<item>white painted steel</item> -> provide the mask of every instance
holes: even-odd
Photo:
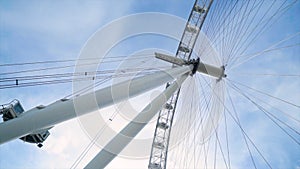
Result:
[[[222,67],[218,67],[201,62],[200,61],[197,71],[203,74],[211,76],[215,78],[219,79],[225,76],[224,73],[224,68]],[[164,54],[159,53],[155,53],[155,57],[162,60],[181,66],[183,65],[187,65],[188,63],[188,61],[186,61],[183,59],[176,57]]]
[[[188,63],[184,60],[180,58],[164,54],[158,53],[155,52],[155,57],[162,60],[175,64],[181,66],[186,64]]]
[[[222,67],[217,67],[207,64],[200,62],[198,67],[197,71],[205,75],[207,75],[215,78],[220,79],[225,76],[224,73],[224,68]]]
[[[129,143],[149,122],[173,94],[173,93],[177,91],[188,75],[188,73],[183,75],[179,78],[167,88],[166,87],[165,91],[158,96],[141,111],[135,118],[116,135],[88,164],[85,168],[91,169],[98,168],[103,168],[113,160]]]
[[[154,88],[162,85],[188,72],[192,69],[192,66],[186,66],[182,67],[174,68],[135,78],[131,80],[122,82],[96,91],[95,92],[76,97],[75,99],[65,100],[59,100],[49,105],[42,109],[34,108],[26,112],[21,116],[17,118],[1,123],[0,124],[0,144],[4,143],[11,140],[18,138],[41,129],[43,129],[54,126],[54,125],[76,117],[79,115],[83,115],[114,104],[119,102],[125,99],[133,97],[150,90]],[[76,102],[80,102],[85,104],[81,104],[80,112],[76,112],[74,106],[74,102],[76,98]],[[96,99],[98,106],[94,106],[90,101],[92,98]],[[112,97],[112,86],[115,94]]]

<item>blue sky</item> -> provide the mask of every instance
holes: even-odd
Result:
[[[183,1],[162,2],[158,0],[151,1],[136,1],[132,0],[124,1],[56,1],[14,1],[0,0],[0,64],[9,63],[67,59],[76,59],[84,45],[91,35],[108,23],[123,16],[143,12],[160,12],[175,15],[187,19],[193,0]],[[19,140],[11,141],[0,146],[0,168],[69,168],[90,141],[76,119],[55,126],[51,131],[51,135],[40,150],[34,145],[24,143]],[[230,79],[242,82],[252,87],[299,105],[300,101],[299,90],[300,83],[299,76],[295,78],[288,77],[256,76],[242,76],[238,73],[263,73],[286,74],[300,74],[300,50],[299,45],[295,47],[273,51],[255,58],[228,73]],[[236,106],[239,111],[241,120],[249,134],[259,145],[275,168],[283,168],[300,169],[300,147],[296,144],[271,122],[261,114],[259,110],[245,100],[238,93],[232,92],[233,99],[237,102]],[[6,103],[16,98],[20,100],[26,110],[41,104],[46,105],[71,93],[71,83],[60,85],[54,85],[22,88],[0,89],[0,103]],[[300,32],[300,23],[297,18],[300,13],[300,4],[299,2],[276,22],[251,48],[247,53],[254,53],[262,50],[288,36]],[[133,41],[144,42],[143,38],[148,39],[150,48],[158,48],[174,53],[178,43],[172,40],[155,36],[136,37],[131,41],[125,42],[124,47],[116,48],[113,52],[124,54],[123,49],[128,49],[128,52],[143,49],[148,44],[130,45]],[[252,163],[247,151],[237,151],[246,147],[240,138],[240,131],[236,133],[236,127],[232,119],[228,121],[232,123],[229,127],[232,134],[231,141],[237,144],[232,149],[237,162],[233,162],[233,168],[247,168]],[[148,160],[137,160],[118,158],[108,167],[115,168],[146,168]],[[300,119],[299,109],[290,106],[256,93],[254,95],[282,110]],[[79,167],[81,167],[98,152],[99,148],[93,148],[84,161]],[[280,45],[282,46],[300,43],[300,35]],[[280,117],[286,121],[299,131],[299,123],[295,123],[281,114]],[[0,72],[17,71],[19,67],[0,67]],[[260,157],[256,154],[258,168],[266,168]],[[153,124],[146,130],[146,135],[153,135]],[[277,113],[281,112],[268,108]],[[294,136],[299,140],[299,135]],[[41,64],[39,68],[46,66]],[[243,90],[250,92],[247,88]]]

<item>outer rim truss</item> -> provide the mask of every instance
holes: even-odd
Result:
[[[150,169],[166,169],[169,142],[171,130],[174,116],[176,109],[176,107],[180,92],[180,87],[167,102],[164,107],[160,110],[156,125],[151,151],[148,167]],[[193,6],[193,8],[190,14],[187,22],[180,42],[176,53],[176,57],[181,58],[185,60],[190,61],[191,55],[198,36],[211,5],[213,2],[213,0],[210,0],[207,5],[202,3],[196,0]],[[166,89],[169,85],[169,83],[166,83]],[[175,65],[172,66],[175,67]]]

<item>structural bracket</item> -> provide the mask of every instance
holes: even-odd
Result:
[[[224,74],[225,70],[224,66],[218,67],[208,64],[201,62],[199,58],[196,60],[192,60],[188,61],[183,59],[168,55],[159,53],[155,53],[155,57],[157,58],[168,62],[179,66],[188,65],[194,64],[194,69],[192,73],[193,75],[197,71],[200,73],[213,77],[219,80],[227,76]]]

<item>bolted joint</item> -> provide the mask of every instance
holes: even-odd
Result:
[[[225,65],[221,66],[222,70],[223,70],[222,77],[226,78],[227,76],[227,74],[225,74],[225,66],[223,66]]]
[[[217,80],[218,83],[221,79],[222,81],[222,78],[226,78],[227,76],[225,73],[225,66],[224,65],[220,67],[222,71],[221,75]]]
[[[199,56],[197,59],[192,59],[189,61],[190,62],[188,63],[193,65],[193,67],[191,75],[192,77],[197,71],[199,66],[200,60]]]

